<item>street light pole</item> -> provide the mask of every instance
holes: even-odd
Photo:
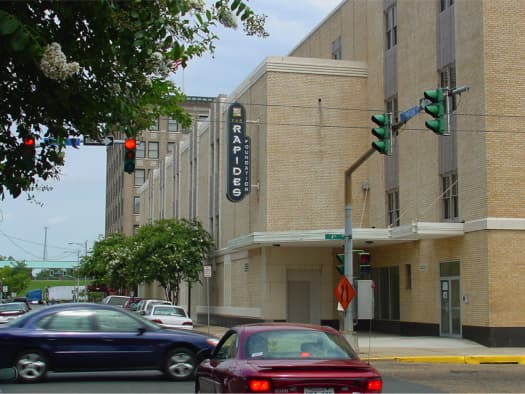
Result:
[[[80,266],[80,250],[81,249],[77,248],[77,277],[76,298],[76,302],[79,302],[79,298],[80,278],[79,274]],[[87,239],[84,243],[70,242],[67,244],[71,245],[84,246],[85,255],[87,255],[87,241],[88,243]]]

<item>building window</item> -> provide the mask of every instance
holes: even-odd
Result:
[[[332,42],[332,59],[338,60],[342,59],[341,37],[340,35],[337,39]]]
[[[142,141],[138,141],[136,148],[136,158],[145,158],[145,150],[146,142]]]
[[[158,116],[152,123],[150,127],[149,128],[150,131],[159,131],[160,129],[160,124]]]
[[[450,173],[442,177],[442,187],[443,209],[443,215],[444,219],[455,219],[459,217],[458,206],[458,184],[457,173]]]
[[[168,132],[177,132],[178,130],[178,122],[170,117],[169,119],[168,117]]]
[[[452,89],[456,88],[456,71],[455,64],[450,64],[442,69],[440,72],[440,88],[447,88]],[[456,95],[453,95],[451,100],[452,104],[452,108],[450,112],[454,112],[457,108],[457,102]]]
[[[398,189],[387,192],[388,225],[393,226],[400,226],[399,203],[399,192]]]
[[[145,169],[135,169],[134,174],[134,182],[135,186],[140,186],[144,184],[145,180]]]
[[[386,12],[386,46],[387,50],[393,48],[397,43],[397,16],[396,5],[390,8]]]
[[[167,153],[171,155],[174,151],[175,143],[173,142],[168,142],[167,147]]]
[[[450,7],[454,4],[454,0],[441,0],[441,8],[440,10],[441,12]]]
[[[148,144],[148,158],[153,159],[158,159],[159,155],[159,143],[157,142],[150,141]]]
[[[133,211],[134,214],[140,214],[140,196],[134,196],[134,200]]]
[[[376,285],[375,292],[374,314],[376,319],[383,320],[399,320],[400,316],[399,278],[399,267],[395,266],[383,267],[372,269],[372,279]]]

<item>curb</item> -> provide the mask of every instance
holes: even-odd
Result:
[[[525,364],[525,355],[470,355],[468,356],[396,356],[374,357],[361,357],[362,360],[370,362],[375,361],[393,361],[409,363],[439,363],[462,364]]]

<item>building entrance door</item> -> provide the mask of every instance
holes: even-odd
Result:
[[[288,298],[287,296],[288,303],[287,307],[288,313],[288,322],[305,323],[311,323],[310,310],[310,283],[307,281],[288,281]]]
[[[441,328],[440,336],[461,336],[461,319],[460,286],[460,282],[459,278],[440,278],[440,285],[441,315]]]

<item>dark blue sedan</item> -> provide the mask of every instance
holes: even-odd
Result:
[[[123,309],[101,304],[78,303],[55,305],[31,312],[0,327],[0,368],[16,368],[19,380],[25,382],[35,382],[43,379],[48,371],[62,372],[112,370],[161,370],[172,380],[186,380],[193,379],[196,367],[202,359],[206,358],[217,343],[217,339],[201,333],[187,330],[172,330],[164,329],[142,318]]]

